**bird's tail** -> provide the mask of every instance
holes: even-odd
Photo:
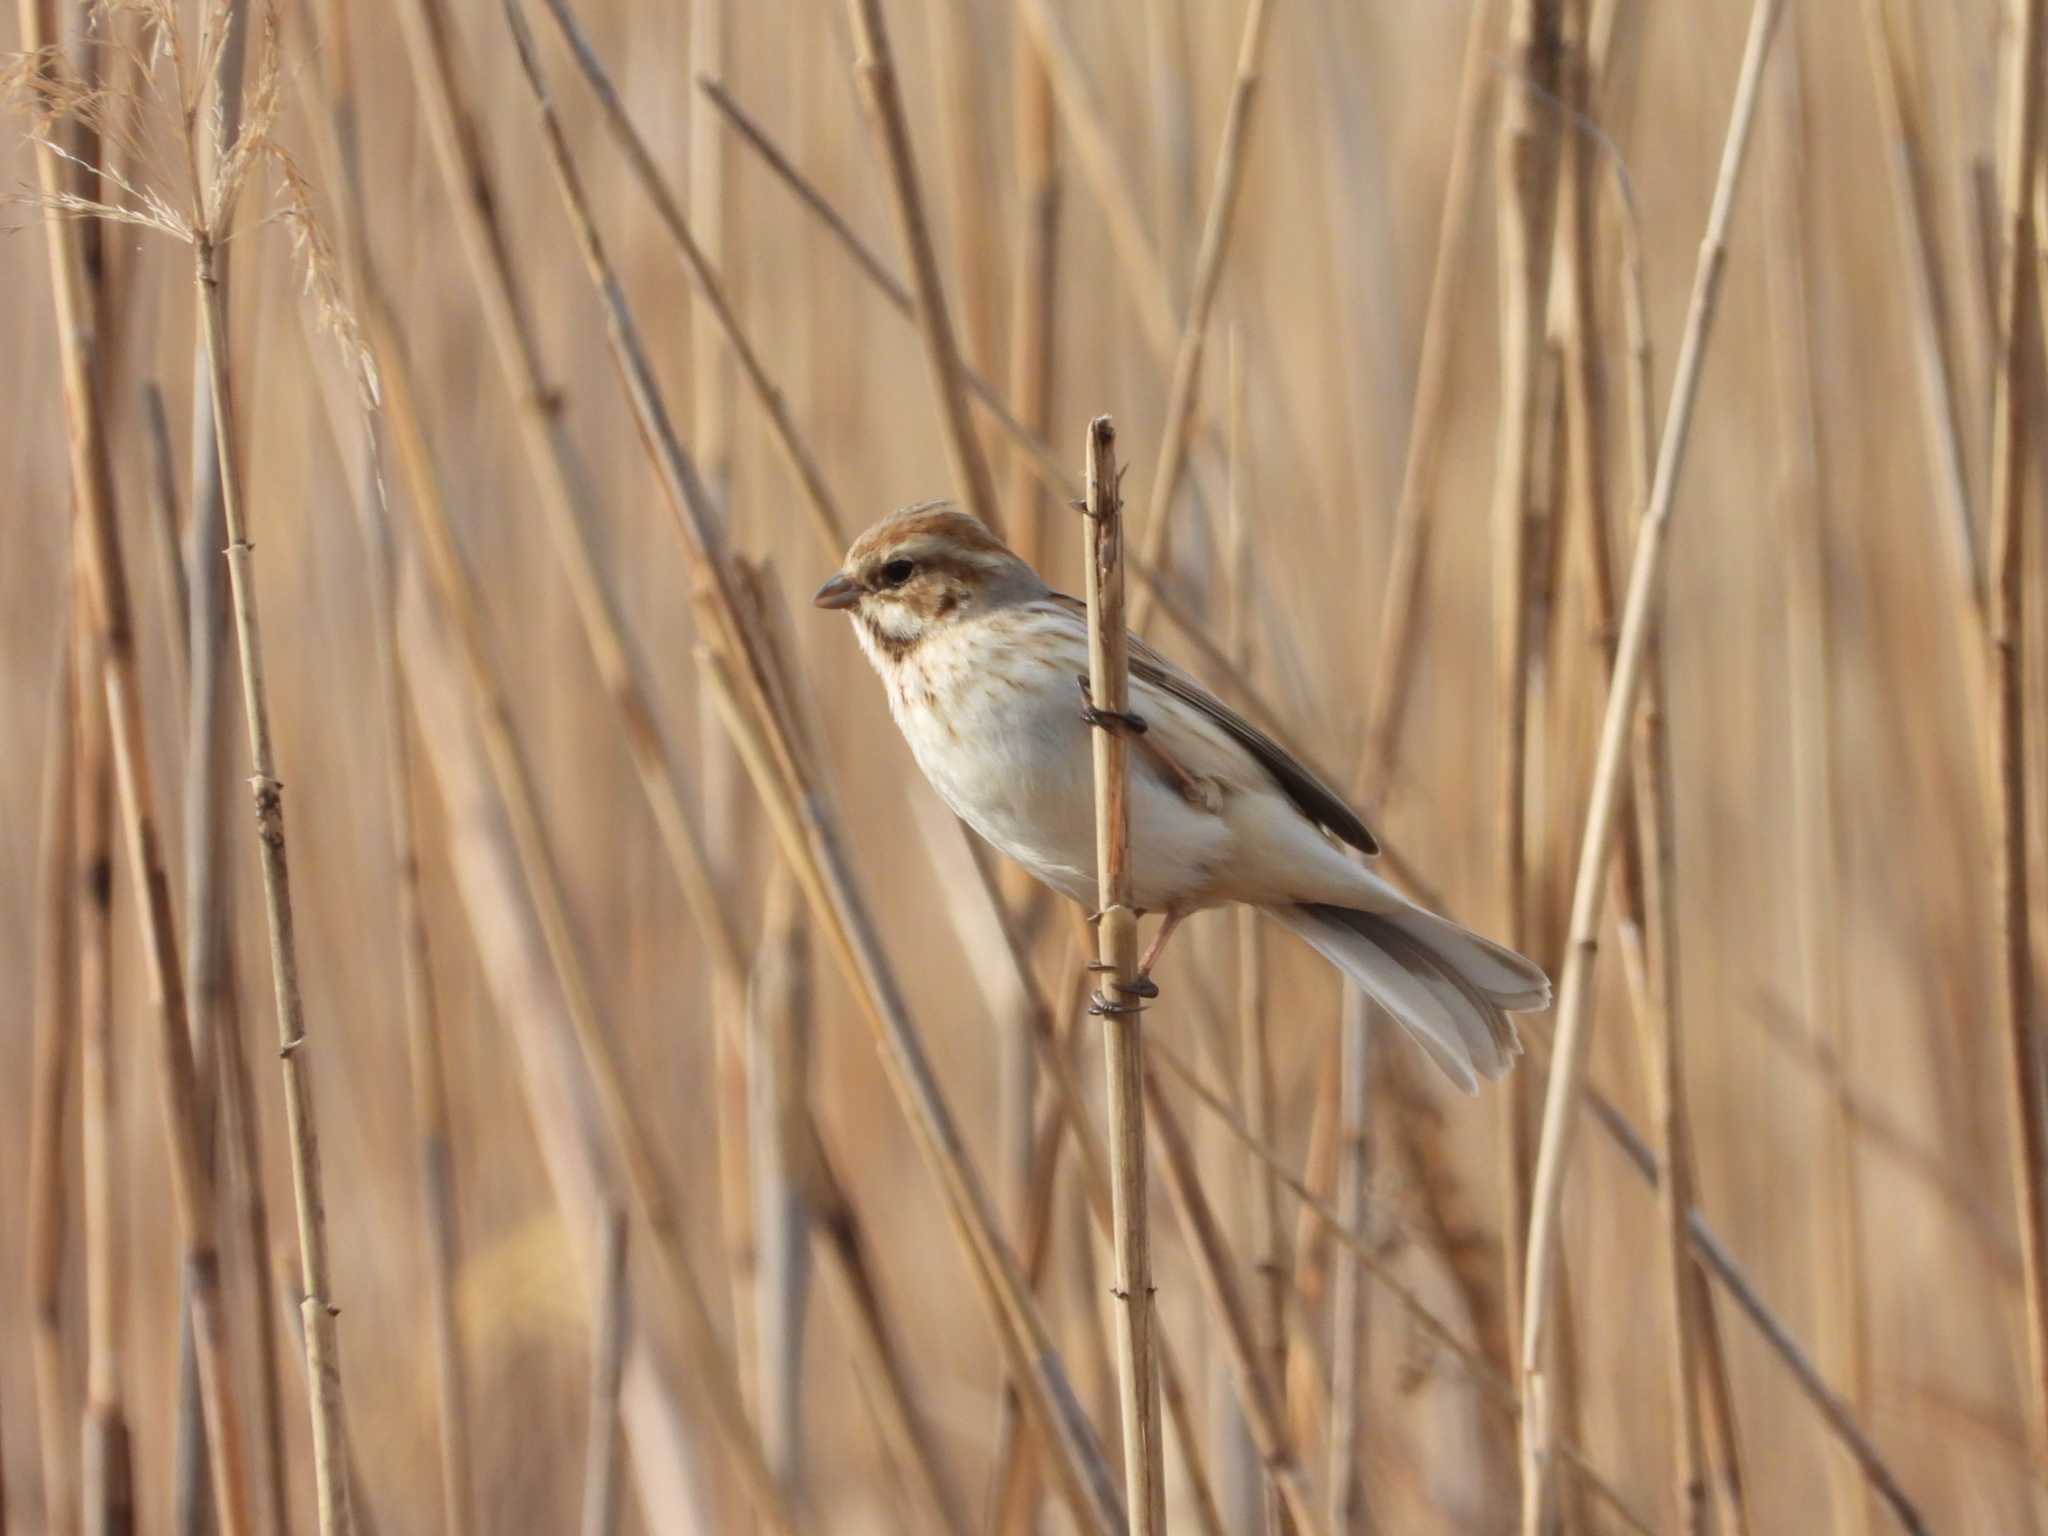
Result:
[[[1551,984],[1542,970],[1524,957],[1436,915],[1411,906],[1377,913],[1320,903],[1271,908],[1270,915],[1296,933],[1367,992],[1404,1027],[1462,1092],[1475,1093],[1479,1078],[1498,1079],[1522,1049],[1509,1013],[1546,1009],[1551,999]]]

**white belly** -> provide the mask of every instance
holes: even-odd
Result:
[[[1021,661],[1016,644],[926,644],[889,682],[891,709],[925,776],[952,810],[991,844],[1059,892],[1092,909],[1097,901],[1095,825],[1091,729],[1082,720],[1077,657]],[[1132,861],[1135,903],[1148,912],[1187,902],[1204,885],[1230,835],[1224,821],[1164,784],[1141,753],[1131,755]]]

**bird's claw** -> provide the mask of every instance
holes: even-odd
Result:
[[[1082,721],[1091,727],[1125,731],[1132,735],[1144,735],[1149,727],[1144,718],[1133,712],[1098,709],[1092,702],[1092,692],[1087,677],[1078,678],[1084,701],[1081,716]]]
[[[1143,1002],[1113,1001],[1099,989],[1092,994],[1088,1009],[1091,1016],[1130,1016],[1146,1011]]]
[[[1156,999],[1159,995],[1158,986],[1147,973],[1140,972],[1128,983],[1118,983],[1119,989],[1135,996],[1147,999]],[[1085,970],[1092,974],[1112,974],[1119,968],[1112,963],[1103,961],[1091,961],[1086,963]]]

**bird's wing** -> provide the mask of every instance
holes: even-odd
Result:
[[[1305,816],[1346,843],[1372,857],[1380,852],[1377,839],[1352,808],[1274,739],[1242,717],[1202,685],[1134,635],[1128,636],[1128,666],[1132,676],[1185,702],[1214,722],[1254,757]],[[1086,618],[1086,605],[1081,600],[1055,592],[1052,600]]]

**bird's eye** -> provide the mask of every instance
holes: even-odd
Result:
[[[882,585],[889,588],[899,587],[909,580],[915,570],[915,563],[910,559],[900,558],[889,562],[882,567],[880,574]]]

